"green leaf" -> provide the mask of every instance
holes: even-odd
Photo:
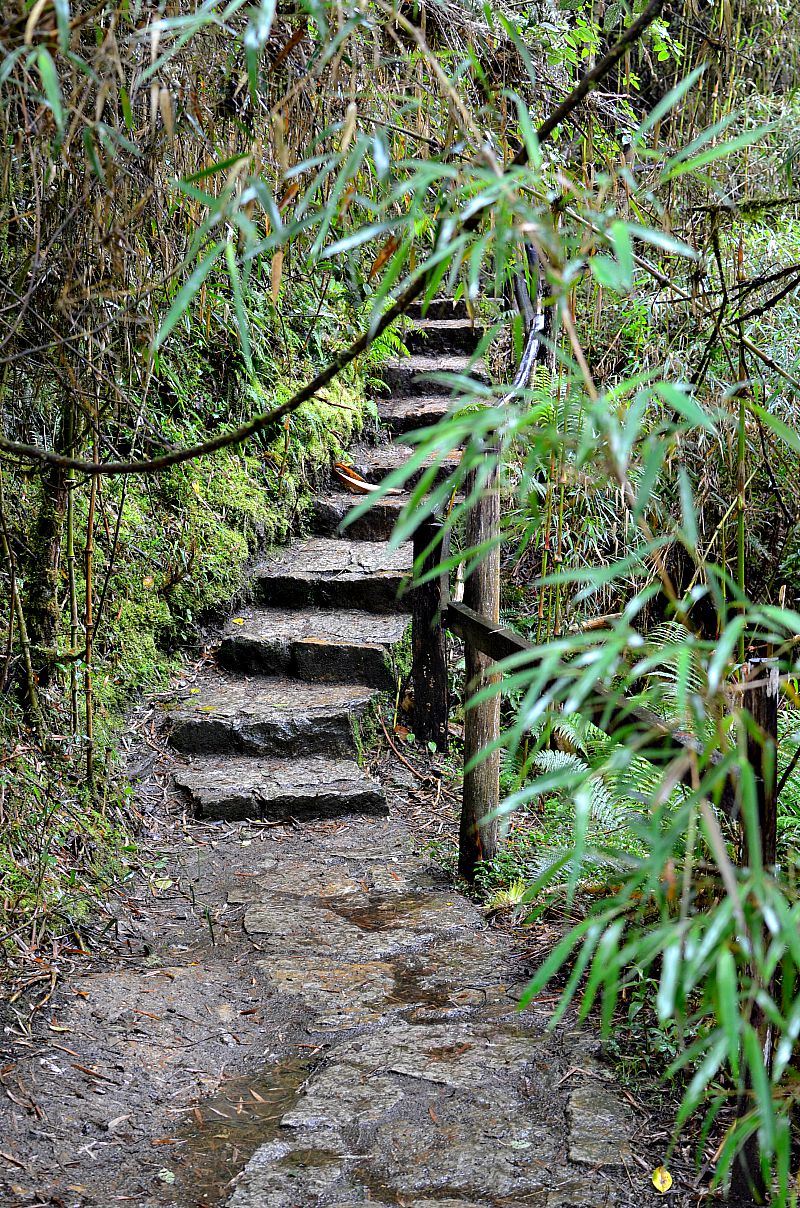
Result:
[[[712,147],[690,159],[681,162],[669,161],[661,178],[662,183],[666,183],[681,176],[717,161],[751,145],[769,133],[771,126],[763,125],[744,133],[728,141]]]
[[[700,260],[700,254],[694,248],[673,236],[651,227],[647,227],[640,224],[633,223],[627,225],[632,236],[661,250],[671,254],[694,260]]]
[[[129,132],[133,131],[134,127],[132,111],[129,94],[125,86],[120,86],[120,99],[125,125]]]
[[[618,220],[612,223],[610,230],[610,237],[616,253],[620,276],[624,284],[624,289],[630,289],[632,285],[634,265],[632,243],[628,225],[624,222]]]
[[[538,970],[526,989],[520,1004],[525,1005],[548,984],[550,980],[562,967],[577,944],[586,933],[596,929],[599,935],[602,926],[594,919],[585,919],[571,930],[550,953]]]
[[[739,1079],[740,1019],[737,972],[734,958],[729,948],[724,946],[718,954],[716,968],[716,982],[718,1007],[720,1022],[727,1039],[728,1060],[734,1078]]]
[[[188,280],[184,283],[172,304],[155,338],[153,345],[154,351],[159,349],[188,308],[223,250],[223,243],[218,243],[213,246],[206,256],[194,270]]]
[[[37,52],[37,63],[44,93],[52,113],[59,132],[63,132],[65,123],[59,80],[52,57],[46,47],[40,46]]]
[[[261,54],[268,40],[275,14],[276,0],[261,0],[260,6],[250,9],[250,19],[244,35],[244,45],[249,83],[252,95],[256,96],[258,88],[258,71]]]
[[[661,975],[656,1002],[656,1009],[659,1020],[663,1023],[672,1018],[675,1012],[676,997],[683,954],[680,934],[676,934],[670,940],[663,950]]]
[[[748,403],[750,410],[780,439],[795,452],[800,454],[800,432],[786,424],[780,417],[753,403]]]
[[[54,5],[57,23],[59,47],[62,52],[66,52],[69,48],[70,36],[70,11],[69,0],[54,0]]]
[[[769,1075],[765,1066],[761,1039],[757,1030],[748,1024],[744,1027],[743,1042],[744,1055],[750,1076],[758,1119],[760,1134],[763,1140],[762,1149],[767,1155],[775,1152],[776,1128],[772,1090]]]
[[[225,246],[225,254],[230,282],[232,291],[239,335],[243,356],[248,370],[251,374],[253,370],[248,320],[243,297],[241,281],[234,248],[230,239]]]
[[[663,381],[656,384],[654,388],[655,393],[684,418],[693,427],[701,427],[712,434],[716,435],[716,428],[714,424],[692,396],[684,389],[670,382]]]

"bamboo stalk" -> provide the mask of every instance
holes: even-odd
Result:
[[[88,785],[93,794],[95,787],[94,764],[94,707],[92,669],[94,627],[93,604],[93,575],[94,529],[97,494],[97,475],[93,475],[91,480],[85,551],[85,622],[84,706],[85,712],[86,746],[86,773]],[[98,462],[99,458],[96,424],[93,433],[93,460]]]
[[[30,645],[22,600],[19,591],[15,568],[15,562],[6,520],[3,476],[0,468],[0,540],[10,579],[12,606],[16,618],[25,671],[29,713],[36,734],[40,742],[44,744],[46,731],[38,695],[36,676],[32,664]]]
[[[70,621],[70,647],[73,652],[77,649],[79,625],[75,560],[74,525],[74,495],[78,481],[74,471],[70,471],[66,479],[67,497],[66,524],[66,552]],[[69,666],[70,696],[70,731],[73,736],[77,734],[79,725],[78,672],[76,661],[71,658]],[[67,421],[66,446],[70,456],[74,453],[75,414],[71,399],[66,406]]]

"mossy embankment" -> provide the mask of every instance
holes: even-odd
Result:
[[[329,475],[331,463],[372,420],[374,408],[358,375],[337,380],[273,431],[243,448],[227,449],[156,475],[102,480],[95,502],[92,554],[94,583],[94,647],[90,669],[83,650],[71,649],[68,551],[63,547],[57,571],[59,619],[57,649],[40,692],[51,732],[45,749],[39,749],[25,725],[22,661],[17,643],[10,644],[0,724],[0,793],[4,823],[0,849],[0,934],[12,980],[28,976],[28,956],[47,938],[76,934],[90,944],[94,904],[139,861],[134,836],[138,822],[117,751],[127,712],[142,694],[162,687],[176,674],[187,651],[199,648],[208,629],[246,589],[249,564],[264,549],[305,528],[314,494]],[[202,396],[202,374],[185,374],[173,406],[165,406],[158,433],[144,446],[152,453],[207,437],[211,399]],[[19,561],[30,556],[44,491],[38,477],[5,474],[7,512]],[[73,733],[68,686],[70,675],[91,676],[94,711],[94,786],[87,782],[84,710]],[[87,483],[73,487],[74,560],[80,569],[84,562],[90,497]],[[216,408],[221,425],[265,404],[248,384],[232,406]],[[85,577],[78,574],[75,596],[79,620],[85,618]],[[270,400],[282,402],[297,384],[288,381],[269,389]],[[190,407],[193,388],[200,396]]]

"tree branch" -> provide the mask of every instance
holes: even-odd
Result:
[[[0,434],[0,451],[22,460],[52,465],[91,476],[112,476],[155,473],[226,448],[244,443],[311,399],[357,357],[423,294],[430,280],[430,272],[424,272],[403,291],[374,327],[362,333],[350,347],[337,355],[325,368],[281,406],[257,415],[238,427],[222,433],[208,441],[171,452],[151,460],[95,462],[66,457],[48,449],[13,441]],[[536,133],[540,145],[549,140],[555,130],[585,98],[609,73],[662,10],[665,0],[653,0],[628,28],[617,43],[581,80],[567,97],[539,126]],[[510,167],[523,166],[529,157],[524,147],[510,163]],[[465,230],[475,229],[484,211],[480,211],[462,224]]]

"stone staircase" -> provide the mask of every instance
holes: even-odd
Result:
[[[312,537],[292,541],[257,567],[252,580],[255,606],[243,610],[226,625],[215,665],[202,674],[197,685],[168,705],[171,744],[187,761],[174,776],[200,817],[234,820],[313,820],[349,814],[380,815],[388,812],[383,788],[357,765],[357,730],[380,693],[394,686],[393,657],[408,628],[407,600],[402,593],[413,563],[410,543],[392,550],[387,541],[408,495],[388,496],[378,501],[342,533],[342,524],[357,499],[345,490],[331,489],[315,501]],[[437,422],[451,406],[451,386],[428,379],[432,373],[484,376],[482,367],[469,364],[479,339],[462,303],[435,301],[423,319],[418,308],[406,340],[410,355],[383,369],[388,394],[377,403],[382,426],[379,444],[359,444],[350,451],[353,465],[368,482],[379,483],[411,455],[393,436]],[[442,472],[457,464],[455,455]]]

